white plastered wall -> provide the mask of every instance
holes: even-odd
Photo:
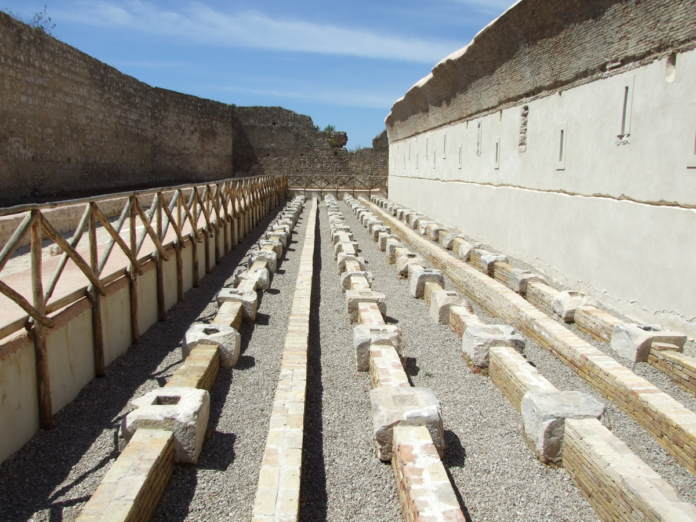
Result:
[[[0,462],[22,447],[39,429],[38,405],[34,348],[32,340],[24,336],[0,346]],[[67,320],[50,332],[47,338],[47,347],[53,411],[57,412],[76,397],[82,388],[94,378],[94,358],[92,334],[92,316],[90,307],[75,303],[80,309]],[[102,300],[102,315],[105,361],[107,365],[126,352],[131,344],[130,301],[128,281],[116,281]],[[138,280],[139,325],[142,333],[157,321],[156,271],[152,262],[145,266],[145,272]],[[169,259],[164,264],[165,300],[167,310],[177,302],[176,273],[176,257],[173,249],[168,249]],[[190,241],[182,252],[184,292],[192,288],[193,251]],[[202,243],[194,243],[199,253],[199,276],[205,276],[205,249]],[[211,240],[211,263],[214,263],[214,240]]]
[[[689,289],[696,251],[696,167],[696,125],[696,52],[678,54],[673,76],[665,59],[475,119],[459,122],[390,144],[389,198],[459,228],[463,232],[507,254],[534,265],[570,287],[587,291],[604,303],[640,321],[658,322],[696,337],[696,293]],[[525,152],[520,152],[521,112],[524,105],[529,109]]]

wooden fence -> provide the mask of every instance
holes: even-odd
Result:
[[[236,178],[216,182],[167,187],[38,205],[26,205],[0,209],[0,216],[22,213],[26,215],[0,253],[0,273],[26,236],[30,235],[30,261],[31,295],[29,299],[0,280],[0,292],[23,309],[26,315],[0,327],[0,340],[25,328],[30,334],[35,347],[40,424],[43,429],[52,428],[52,409],[45,333],[56,325],[50,314],[86,297],[91,302],[95,367],[96,376],[103,376],[105,372],[104,345],[101,312],[101,297],[106,295],[106,285],[125,275],[129,279],[132,342],[139,342],[140,330],[138,322],[138,276],[143,274],[142,265],[152,259],[157,265],[157,311],[160,322],[166,319],[163,271],[163,262],[168,260],[167,247],[163,242],[170,225],[176,236],[173,242],[177,271],[177,297],[180,302],[184,295],[182,250],[188,237],[193,245],[193,287],[199,286],[199,264],[197,242],[202,239],[205,244],[205,273],[210,271],[212,263],[209,241],[223,231],[224,242],[214,241],[215,264],[271,209],[287,197],[289,177],[282,175],[249,178]],[[85,204],[84,212],[71,238],[64,238],[41,211],[75,204]],[[72,261],[89,281],[89,285],[57,298],[51,299],[68,260]],[[42,278],[43,236],[54,242],[63,254],[45,290]],[[128,265],[102,278],[102,273],[116,244],[130,261]],[[113,224],[98,207],[101,201],[123,198],[124,205],[119,217]],[[109,240],[99,256],[97,241],[98,223],[108,232]],[[82,258],[76,247],[86,231],[89,245],[89,259]],[[154,245],[154,251],[138,257],[147,236]],[[139,200],[140,196],[154,196],[148,210],[144,209]],[[129,224],[129,244],[119,235],[127,220]],[[138,222],[144,229],[137,235]],[[191,230],[185,234],[185,227]]]

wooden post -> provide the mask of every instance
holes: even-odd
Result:
[[[101,316],[101,297],[96,287],[91,283],[88,291],[90,292],[92,304],[92,313],[93,335],[95,375],[102,378],[105,374],[105,365],[103,341],[103,330]],[[96,230],[97,220],[95,209],[95,203],[91,201],[90,206],[89,229],[90,265],[95,274],[98,274],[99,267]]]
[[[199,238],[197,220],[198,220],[197,207],[196,187],[193,187],[192,208],[192,215],[195,221],[191,223],[192,229],[191,235],[193,247],[193,287],[199,287],[199,264],[198,241]]]
[[[135,266],[131,264],[130,271],[130,294],[131,316],[131,336],[133,344],[138,344],[140,340],[138,302],[138,273]],[[130,208],[129,226],[130,228],[130,248],[133,254],[133,257],[137,259],[136,214],[137,215],[134,201],[133,200]],[[132,200],[137,196],[131,196]]]
[[[177,241],[176,246],[177,279],[177,297],[178,301],[184,301],[183,276],[183,250],[184,246],[183,242]],[[177,202],[177,228],[181,234],[182,212],[182,202],[181,200],[183,196],[180,193]]]
[[[156,255],[157,297],[158,321],[162,322],[166,320],[166,314],[164,288],[164,261],[159,251]],[[163,239],[163,224],[162,211],[163,197],[161,193],[157,199],[156,218],[156,224],[157,226],[156,233],[161,242]]]
[[[34,321],[33,335],[35,354],[39,416],[41,429],[53,429],[51,389],[46,344],[46,327],[38,321]],[[30,230],[31,252],[31,263],[32,283],[33,305],[40,314],[45,315],[45,305],[42,281],[42,236],[40,219],[35,219]],[[39,211],[35,209],[31,211],[36,218]]]

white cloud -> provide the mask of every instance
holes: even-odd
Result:
[[[370,92],[344,91],[344,92],[333,90],[329,93],[321,92],[299,92],[284,90],[235,87],[225,86],[218,87],[214,86],[208,86],[205,88],[222,91],[253,94],[268,97],[298,99],[309,100],[322,104],[367,108],[378,108],[388,110],[393,104],[396,97],[395,95]]]
[[[118,27],[171,37],[196,44],[223,47],[241,47],[283,51],[355,56],[433,64],[460,46],[460,42],[433,41],[395,36],[383,35],[365,30],[318,24],[304,20],[275,19],[261,13],[245,12],[230,14],[216,11],[199,2],[190,3],[179,11],[162,9],[150,3],[140,0],[132,0],[119,4],[103,0],[77,3],[74,10],[60,12],[61,19],[89,25]]]

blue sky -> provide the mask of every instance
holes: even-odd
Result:
[[[348,133],[348,148],[371,145],[371,139],[385,128],[383,122],[393,103],[445,56],[469,43],[476,33],[511,5],[514,0],[421,0],[379,1],[353,0],[349,2],[257,0],[253,2],[207,0],[194,2],[181,0],[55,0],[48,3],[48,13],[55,23],[54,36],[110,65],[151,85],[238,105],[278,105],[311,116],[320,127],[331,124]],[[40,10],[49,0],[0,0],[0,5],[27,19]]]

